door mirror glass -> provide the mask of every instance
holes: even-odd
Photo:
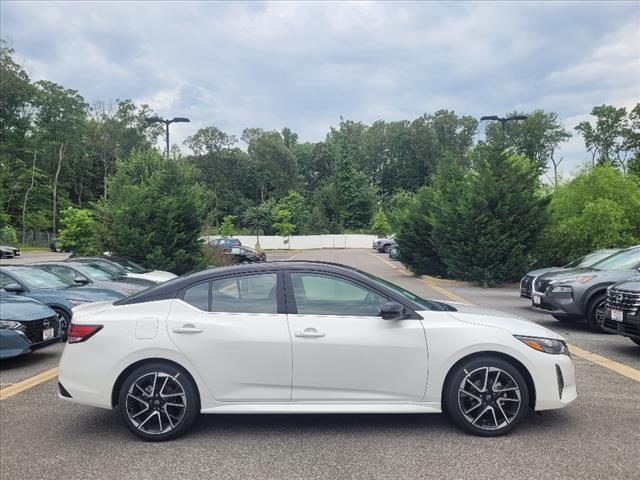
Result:
[[[404,307],[400,304],[394,301],[390,301],[383,304],[380,310],[380,315],[383,319],[388,320],[401,320],[404,316]]]
[[[25,290],[22,286],[16,283],[12,283],[5,286],[4,285],[4,290],[7,292],[17,293],[24,292]]]

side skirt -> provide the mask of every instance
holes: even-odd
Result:
[[[409,413],[442,413],[440,402],[417,402],[415,403],[367,403],[363,404],[353,403],[251,403],[217,404],[216,406],[202,409],[200,413],[207,414],[223,413],[228,414],[247,414],[251,413],[262,414],[308,414],[371,413],[396,413],[400,414]]]

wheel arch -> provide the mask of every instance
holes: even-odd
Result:
[[[198,397],[199,404],[201,404],[201,398],[200,387],[188,368],[173,360],[161,357],[152,357],[141,359],[127,366],[117,377],[112,388],[111,397],[111,405],[114,409],[118,404],[118,399],[121,386],[128,375],[137,368],[149,363],[158,362],[165,362],[180,368],[185,371],[195,386],[196,393]]]
[[[616,282],[607,282],[607,283],[594,286],[587,290],[583,296],[581,301],[580,308],[584,316],[588,315],[587,308],[593,299],[595,297],[602,294],[606,295],[606,292],[609,286],[613,285]]]
[[[442,385],[441,398],[441,403],[443,411],[446,405],[445,398],[445,392],[448,384],[456,368],[462,363],[478,357],[494,356],[508,362],[518,370],[525,380],[529,393],[529,404],[530,408],[534,409],[536,404],[536,393],[535,384],[531,375],[526,366],[517,359],[510,355],[496,351],[484,351],[480,352],[475,352],[465,356],[458,360],[455,364],[451,366],[446,375]]]

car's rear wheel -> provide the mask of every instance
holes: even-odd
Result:
[[[137,436],[148,441],[163,441],[173,439],[185,433],[191,426],[200,411],[200,404],[195,383],[187,372],[181,368],[168,362],[154,361],[137,368],[128,375],[122,384],[119,394],[119,403],[122,416],[127,427]]]
[[[459,363],[448,377],[444,396],[446,412],[456,424],[472,434],[488,437],[502,435],[510,432],[524,419],[529,410],[529,393],[527,384],[521,373],[510,362],[494,356],[481,356]]]
[[[586,323],[589,329],[599,332],[605,332],[602,328],[604,321],[606,299],[604,294],[599,294],[590,300],[586,312]]]
[[[383,247],[383,251],[384,253],[388,253],[390,248],[390,245],[389,244],[385,244]]]

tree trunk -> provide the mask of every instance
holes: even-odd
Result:
[[[107,198],[107,187],[108,181],[107,183],[108,171],[108,161],[105,159],[103,159],[104,175],[104,199],[106,202]]]
[[[58,155],[58,160],[56,172],[54,177],[52,197],[52,227],[53,235],[55,238],[57,230],[56,231],[57,223],[56,225],[57,217],[57,190],[62,163],[64,157],[65,149],[65,144],[61,143],[59,148]]]
[[[30,185],[26,191],[23,203],[22,212],[22,245],[26,244],[26,231],[25,227],[26,209],[28,200],[29,192],[33,189],[35,181],[35,169],[37,154],[37,148],[34,152],[31,181]]]

